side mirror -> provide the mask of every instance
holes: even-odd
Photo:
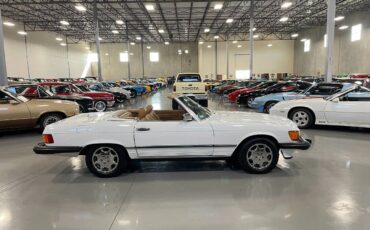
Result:
[[[192,121],[193,119],[193,118],[189,113],[185,113],[184,115],[183,113],[183,120],[186,121]]]
[[[334,98],[332,101],[332,102],[337,103],[341,100],[337,97],[338,98]]]

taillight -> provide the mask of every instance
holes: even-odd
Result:
[[[173,86],[173,91],[176,92],[176,86]]]
[[[54,142],[53,138],[51,134],[43,134],[43,140],[45,144],[50,144],[54,143]]]

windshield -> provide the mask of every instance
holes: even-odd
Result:
[[[185,96],[183,97],[178,97],[178,101],[179,99],[182,103],[196,114],[200,120],[202,120],[210,117],[211,113],[209,110],[203,107],[191,99]]]
[[[89,92],[90,90],[86,87],[83,85],[75,85],[77,86],[73,86],[75,87],[79,90],[82,90],[84,92]]]
[[[201,78],[199,74],[179,74],[178,78],[177,79],[178,82],[201,82]]]
[[[366,88],[357,86],[354,86],[348,89],[348,90],[336,93],[330,96],[324,97],[325,100],[331,100],[335,98],[348,93],[353,91],[357,89],[364,89],[368,90]]]

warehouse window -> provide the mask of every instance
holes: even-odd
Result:
[[[159,62],[159,53],[157,52],[150,52],[150,61],[153,62]]]
[[[88,60],[91,62],[98,62],[98,57],[97,53],[89,53],[88,56]]]
[[[241,80],[250,79],[250,70],[236,70],[235,75],[237,80]]]
[[[120,62],[128,62],[129,60],[129,56],[127,52],[123,52],[123,54],[121,51],[120,56]]]
[[[351,39],[352,43],[354,41],[359,41],[361,38],[362,24],[358,24],[353,26],[352,25],[351,32]]]
[[[309,52],[310,50],[310,39],[306,39],[304,42],[304,52]]]

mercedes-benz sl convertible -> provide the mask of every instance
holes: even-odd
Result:
[[[111,112],[107,112],[83,114],[57,122],[46,127],[43,134],[44,142],[34,146],[34,152],[40,154],[75,152],[85,156],[86,164],[90,171],[94,174],[101,177],[110,177],[120,175],[125,169],[130,160],[168,160],[188,158],[205,159],[229,159],[249,173],[267,173],[276,167],[280,152],[286,160],[292,158],[292,149],[299,149],[304,150],[310,147],[311,141],[301,137],[300,132],[295,123],[286,118],[274,116],[243,112],[213,112],[205,108],[186,96],[178,96],[174,98],[179,105],[179,110],[154,110],[151,105],[135,110],[122,110]]]

